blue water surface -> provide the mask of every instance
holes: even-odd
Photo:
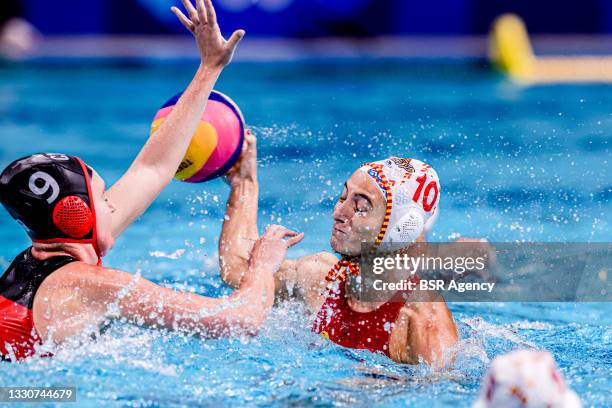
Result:
[[[394,155],[420,158],[436,168],[442,184],[441,215],[430,239],[442,241],[463,236],[481,236],[493,241],[611,242],[611,184],[609,135],[612,131],[612,85],[570,85],[523,87],[511,83],[471,61],[322,60],[275,63],[236,63],[227,68],[216,88],[236,99],[259,140],[261,194],[259,224],[279,223],[306,233],[305,241],[289,253],[293,257],[329,249],[331,210],[345,180],[362,162]],[[298,405],[454,407],[470,406],[478,394],[480,379],[494,356],[520,347],[551,350],[568,381],[588,407],[612,406],[612,306],[608,303],[540,303],[456,304],[450,305],[461,331],[460,355],[453,369],[439,374],[423,366],[402,366],[368,352],[342,349],[309,332],[310,322],[300,304],[286,303],[277,307],[255,339],[203,340],[115,323],[96,341],[58,352],[54,359],[36,359],[20,364],[1,364],[0,386],[77,386],[79,406],[275,406]],[[0,167],[21,156],[41,151],[64,152],[81,156],[111,184],[125,171],[146,139],[154,111],[169,97],[186,86],[196,68],[193,64],[90,63],[1,66],[0,71]],[[104,263],[175,288],[215,296],[231,293],[218,276],[217,247],[228,187],[220,180],[198,185],[174,182],[122,237]],[[5,268],[13,257],[29,244],[24,233],[5,212],[0,210],[0,267]]]

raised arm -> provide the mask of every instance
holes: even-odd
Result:
[[[241,279],[247,271],[248,259],[252,248],[258,237],[257,225],[259,188],[257,176],[257,149],[255,136],[247,132],[243,151],[240,160],[228,174],[226,180],[231,188],[221,235],[219,242],[219,253],[222,279],[233,288],[241,287]],[[329,253],[321,252],[293,260],[284,260],[275,274],[276,297],[296,297],[304,299],[308,305],[315,309],[319,307],[322,301],[321,294],[325,285],[324,279],[327,272],[337,261],[336,257]]]
[[[113,234],[116,238],[139,216],[143,213],[164,188],[169,184],[186,152],[198,122],[204,111],[210,93],[222,70],[231,60],[237,44],[244,35],[244,30],[235,31],[227,42],[223,37],[216,20],[215,11],[210,0],[196,0],[197,7],[192,6],[189,0],[182,1],[190,17],[187,17],[174,6],[172,10],[183,24],[194,36],[200,51],[201,63],[193,79],[171,113],[157,131],[151,136],[127,171],[105,194],[105,198],[110,201],[115,210],[112,228]]]
[[[259,187],[257,177],[257,153],[256,138],[251,132],[247,130],[240,160],[226,175],[226,180],[231,188],[219,242],[219,258],[222,278],[226,283],[235,288],[240,286],[241,280],[247,269],[247,264],[253,246],[258,238],[257,220]]]
[[[252,335],[256,334],[271,309],[274,299],[274,284],[273,275],[279,268],[289,247],[300,241],[299,235],[280,226],[271,226],[255,244],[240,288],[227,298],[211,298],[191,293],[180,292],[157,285],[143,278],[121,271],[78,263],[71,264],[59,270],[43,282],[36,296],[34,304],[34,322],[39,333],[45,339],[52,335],[53,340],[57,343],[85,331],[88,326],[99,327],[102,322],[111,318],[123,317],[136,324],[157,327],[199,335],[203,337],[217,337],[228,336],[242,333]]]

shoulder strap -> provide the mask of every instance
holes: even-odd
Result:
[[[44,280],[53,273],[62,267],[77,260],[69,256],[60,256],[54,257],[41,261],[34,258],[31,254],[31,248],[29,248],[16,257],[2,277],[0,279],[0,295],[14,302],[31,309],[33,305],[34,297],[38,289]]]

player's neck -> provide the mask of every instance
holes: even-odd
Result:
[[[98,258],[92,245],[88,244],[76,244],[72,243],[52,244],[44,244],[34,243],[31,250],[32,256],[36,259],[43,261],[50,258],[60,256],[69,256],[86,263],[94,265],[98,263]]]

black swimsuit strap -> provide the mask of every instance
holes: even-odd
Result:
[[[57,256],[42,261],[34,258],[31,253],[31,248],[28,248],[16,257],[6,271],[0,278],[0,295],[16,303],[31,309],[33,305],[35,295],[38,289],[45,279],[53,273],[62,267],[77,260],[70,256]]]

